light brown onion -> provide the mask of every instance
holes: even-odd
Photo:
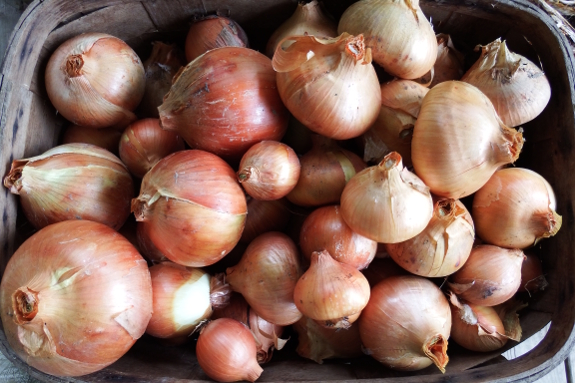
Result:
[[[75,143],[85,143],[95,145],[105,149],[117,156],[119,155],[118,149],[121,135],[123,131],[115,128],[109,128],[95,129],[84,127],[77,125],[71,125],[66,128],[62,137],[62,144]]]
[[[393,80],[382,84],[380,88],[381,89],[382,105],[397,110],[404,112],[415,118],[418,117],[423,99],[430,89],[416,82],[408,80],[395,79]]]
[[[529,169],[515,167],[497,170],[483,187],[476,192],[473,199],[472,215],[476,226],[477,235],[487,243],[508,248],[526,248],[535,244],[541,240],[555,235],[562,226],[562,217],[556,213],[556,199],[551,185],[539,174]]]
[[[299,260],[299,256],[296,246],[288,236],[279,232],[269,232],[259,236],[251,242],[237,265],[227,269],[226,273],[228,282],[233,290],[242,294],[252,309],[261,317],[267,321],[277,325],[291,325],[300,319],[302,315],[294,303],[294,289],[302,272]]]
[[[412,140],[412,160],[415,171],[435,195],[449,198],[460,199],[473,193],[483,186],[499,167],[514,162],[518,157],[523,145],[522,133],[506,126],[502,123],[488,98],[472,85],[458,81],[446,81],[435,86],[425,96],[414,128]]]
[[[272,59],[273,68],[277,73],[278,90],[282,100],[293,116],[311,130],[319,134],[332,138],[341,140],[361,136],[377,118],[381,100],[378,78],[372,64],[370,50],[365,48],[362,35],[354,37],[346,33],[332,39],[322,39],[312,36],[290,36],[283,41],[293,43],[284,49],[280,43]]]
[[[311,263],[308,269],[298,280],[293,293],[295,304],[302,314],[316,321],[321,325],[330,328],[340,328],[347,329],[358,317],[370,298],[370,287],[366,278],[355,267],[336,261],[327,250],[313,252],[311,256]]]
[[[434,65],[433,72],[434,72],[432,81],[429,87],[431,88],[439,83],[451,80],[460,80],[464,73],[464,55],[455,48],[451,39],[450,35],[441,33],[436,36],[438,47],[437,58]]]
[[[102,33],[84,33],[69,39],[57,48],[48,61],[45,74],[46,88],[50,100],[60,114],[73,123],[82,126],[100,128],[115,126],[124,127],[137,118],[132,112],[138,105],[143,97],[145,85],[144,68],[137,54],[123,41],[113,36]]]
[[[291,217],[289,202],[285,198],[272,201],[263,201],[248,197],[247,200],[247,217],[244,230],[240,239],[241,243],[249,244],[254,239],[261,234],[272,231],[281,231],[285,229]]]
[[[199,150],[184,150],[172,154],[159,161],[143,178],[139,197],[132,199],[132,209],[139,224],[151,226],[143,230],[153,245],[171,261],[186,266],[201,267],[213,264],[229,253],[238,242],[244,227],[247,210],[245,196],[236,180],[234,171],[228,164],[214,154]]]
[[[391,152],[378,165],[370,167],[355,175],[345,186],[341,199],[341,213],[343,218],[353,231],[378,242],[387,243],[395,243],[404,241],[413,237],[423,231],[428,224],[433,214],[433,202],[428,188],[418,177],[403,167],[401,156],[396,152]]]
[[[420,370],[434,363],[443,373],[449,360],[446,353],[451,326],[451,312],[449,304],[442,291],[430,281],[424,278],[416,276],[395,276],[384,279],[373,288],[371,297],[359,320],[360,334],[366,353],[391,369],[409,371]]]
[[[124,164],[115,155],[104,149],[90,144],[72,143],[55,147],[38,156],[13,161],[10,171],[4,179],[4,185],[12,193],[20,196],[20,201],[27,219],[37,228],[41,228],[49,224],[65,220],[90,220],[103,223],[117,230],[123,225],[129,215],[129,202],[134,194],[133,181]]]
[[[537,255],[531,251],[528,250],[524,252],[526,257],[521,268],[521,282],[518,292],[526,292],[530,295],[543,290],[548,287],[548,283],[543,272],[541,261]]]

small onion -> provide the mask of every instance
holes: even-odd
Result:
[[[390,108],[404,112],[415,118],[418,117],[422,102],[429,89],[426,87],[416,82],[408,80],[394,79],[392,81],[382,84],[380,88],[381,90],[382,106],[386,106]]]
[[[518,292],[526,292],[532,294],[545,289],[548,285],[548,283],[543,272],[541,261],[537,255],[528,250],[524,253],[526,257],[521,268],[521,284]]]
[[[438,47],[437,58],[434,65],[434,72],[432,81],[429,87],[431,88],[439,83],[451,80],[460,80],[464,73],[464,55],[455,48],[451,39],[450,35],[441,33],[436,36]]]
[[[123,131],[115,128],[109,128],[95,129],[84,127],[77,125],[71,125],[66,128],[62,137],[61,144],[76,143],[85,143],[95,145],[105,149],[117,156],[119,155],[119,142]]]
[[[240,239],[240,243],[248,244],[255,238],[264,233],[272,231],[281,231],[285,229],[291,217],[289,202],[285,199],[281,199],[272,201],[263,201],[247,197],[247,217],[244,230]]]

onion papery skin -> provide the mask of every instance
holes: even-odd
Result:
[[[53,223],[65,220],[90,220],[103,223],[117,230],[122,226],[130,214],[129,205],[134,193],[133,181],[124,164],[115,155],[104,149],[90,144],[72,143],[55,147],[38,156],[13,161],[10,172],[4,179],[4,184],[12,193],[20,196],[20,201],[26,217],[35,228],[41,228]]]
[[[378,78],[371,62],[371,54],[369,49],[365,49],[362,36],[352,36],[346,33],[332,39],[322,39],[312,36],[294,36],[286,38],[277,48],[272,61],[273,68],[277,72],[277,83],[280,96],[286,106],[296,119],[314,132],[333,139],[342,140],[358,137],[366,131],[377,118],[381,100]],[[293,42],[288,48],[282,48],[283,42]]]
[[[143,97],[145,86],[144,67],[139,57],[125,42],[111,35],[100,33],[85,33],[69,39],[57,48],[48,61],[45,75],[46,89],[50,100],[59,113],[72,123],[83,126],[97,128],[116,126],[124,127],[137,118],[132,112],[138,105]]]
[[[226,270],[227,281],[233,290],[242,294],[250,306],[260,317],[273,324],[285,326],[292,324],[299,320],[302,315],[294,302],[294,289],[302,271],[296,244],[286,235],[279,232],[269,232],[259,236],[250,243],[238,264]]]
[[[386,250],[397,264],[414,274],[426,277],[443,277],[454,273],[464,265],[468,258],[474,243],[475,237],[474,225],[471,215],[463,204],[459,200],[441,199],[435,202],[433,215],[427,227],[419,234],[413,238],[401,243],[386,245]]]
[[[439,83],[452,80],[460,80],[464,74],[464,55],[455,48],[451,39],[450,35],[441,33],[436,36],[438,48],[437,58],[434,65],[434,73],[432,81],[429,87],[431,88]]]
[[[136,121],[127,127],[123,133],[119,145],[119,153],[120,157],[134,176],[142,178],[151,168],[158,161],[171,153],[185,149],[185,144],[181,137],[176,133],[163,130],[159,124],[159,119],[153,118],[149,118]]]
[[[283,23],[274,32],[268,41],[265,52],[268,57],[272,58],[279,43],[285,38],[292,36],[305,36],[309,35],[324,38],[332,38],[338,36],[336,23],[327,17],[323,12],[320,3],[316,0],[307,3],[299,2],[296,9],[290,18]]]
[[[210,50],[223,47],[248,47],[249,45],[247,34],[238,23],[229,18],[217,15],[210,15],[202,17],[198,20],[194,20],[190,27],[186,38],[185,47],[185,54],[188,63]]]
[[[370,295],[370,287],[366,278],[354,267],[337,261],[325,250],[312,253],[310,268],[300,277],[294,290],[294,302],[302,314],[316,321],[322,326],[330,328],[340,328],[347,329],[359,316],[369,299]]]
[[[244,227],[247,211],[246,199],[231,167],[216,155],[200,150],[184,150],[169,155],[158,162],[143,178],[139,197],[132,200],[132,208],[139,225],[150,225],[141,231],[149,235],[149,239],[154,246],[171,261],[186,266],[201,267],[213,264],[228,254],[239,241]]]
[[[366,165],[359,156],[352,152],[338,146],[334,140],[313,133],[312,138],[313,145],[312,149],[300,158],[300,176],[296,185],[287,196],[288,200],[296,205],[304,207],[312,207],[339,203],[342,192],[347,182],[358,172],[365,169]]]
[[[323,359],[342,358],[350,358],[359,357],[363,355],[361,347],[361,340],[357,323],[352,324],[349,328],[344,330],[329,328],[320,325],[315,321],[307,317],[303,317],[293,325],[294,330],[298,333],[298,345],[296,351],[300,356],[314,361],[319,364],[323,364]]]
[[[43,228],[23,243],[9,261],[0,286],[1,317],[6,338],[14,352],[31,366],[47,374],[58,376],[80,376],[100,370],[119,359],[143,334],[152,314],[152,292],[150,276],[146,262],[130,242],[114,230],[102,224],[89,221],[64,221]]]
[[[332,257],[339,262],[345,263],[354,267],[359,270],[366,268],[371,262],[375,256],[377,249],[377,242],[353,232],[341,217],[339,205],[334,205],[319,208],[314,211],[306,218],[301,229],[300,236],[300,247],[304,256],[309,261],[313,252],[323,250],[327,250]]]
[[[272,231],[281,231],[285,229],[291,217],[290,207],[289,203],[286,199],[282,199],[271,201],[262,201],[249,197],[247,199],[247,206],[248,212],[245,227],[240,240],[241,243],[248,244],[254,239],[260,235]]]
[[[353,4],[343,13],[338,26],[338,33],[347,32],[354,35],[361,33],[365,36],[366,46],[372,49],[373,60],[391,74],[402,79],[417,79],[430,71],[437,57],[437,42],[431,25],[419,6],[419,0],[363,0]]]
[[[297,184],[300,174],[300,163],[297,155],[294,150],[287,145],[276,141],[261,141],[250,148],[243,156],[240,162],[238,173],[238,180],[248,195],[256,199],[263,200],[276,200],[285,197]]]
[[[150,270],[153,292],[153,313],[145,333],[158,338],[177,338],[189,336],[202,321],[209,318],[212,313],[212,307],[210,297],[210,275],[198,268],[189,268],[169,262],[164,262],[151,266]]]
[[[551,90],[549,82],[543,71],[527,58],[512,52],[508,49],[505,42],[498,39],[486,46],[479,45],[476,49],[481,49],[481,56],[465,74],[461,80],[478,87],[492,102],[494,107],[502,121],[511,128],[527,123],[537,117],[546,108],[551,96]]]
[[[366,352],[378,361],[388,367],[396,370],[411,371],[420,370],[434,363],[443,373],[449,359],[446,353],[451,326],[451,312],[449,304],[442,291],[430,281],[424,278],[416,276],[394,276],[385,279],[373,287],[371,297],[358,322],[361,338]]]
[[[77,143],[83,143],[95,145],[105,149],[118,156],[119,152],[118,150],[121,134],[122,136],[122,131],[114,128],[108,128],[96,129],[88,128],[77,125],[71,125],[66,128],[62,137],[62,144]]]
[[[517,292],[521,281],[521,267],[525,257],[522,251],[518,249],[507,249],[491,245],[480,245],[473,248],[467,261],[462,268],[450,276],[449,287],[459,298],[476,305],[483,306],[494,306],[505,302]]]
[[[532,246],[542,239],[554,236],[562,226],[562,217],[556,213],[556,198],[551,186],[542,176],[531,170],[517,167],[498,170],[480,190],[474,195],[472,213],[475,222],[478,236],[487,243],[502,247],[523,249]]]
[[[263,370],[256,361],[256,342],[250,330],[243,324],[233,319],[227,318],[220,318],[208,323],[202,330],[198,338],[196,349],[196,354],[199,365],[209,377],[219,382],[230,382],[246,380],[252,382],[258,379]]]
[[[341,213],[343,218],[352,230],[359,234],[378,242],[385,243],[396,243],[405,241],[415,236],[423,231],[431,219],[433,212],[433,202],[428,187],[415,175],[403,167],[401,156],[396,152],[391,152],[378,165],[369,167],[356,175],[346,184],[341,199]]]
[[[281,140],[287,128],[289,115],[278,93],[275,73],[272,68],[270,59],[260,53],[247,48],[233,47],[225,47],[209,51],[187,65],[175,79],[171,89],[164,99],[164,103],[158,108],[162,129],[177,131],[191,148],[205,150],[226,158],[239,159],[254,144],[263,140]]]
[[[522,133],[506,126],[502,123],[488,98],[472,85],[458,81],[447,81],[437,85],[429,91],[423,100],[420,112],[414,127],[412,142],[412,160],[415,171],[435,195],[455,199],[459,199],[472,194],[482,187],[499,167],[516,161],[523,145]]]

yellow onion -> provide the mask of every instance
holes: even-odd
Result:
[[[428,187],[415,175],[403,167],[401,156],[396,152],[390,152],[378,165],[370,167],[355,175],[345,186],[341,199],[341,213],[343,218],[352,230],[359,234],[378,242],[387,243],[395,243],[407,240],[422,232],[428,224],[433,214],[433,202]]]
[[[354,36],[345,33],[336,38],[323,40],[313,36],[294,36],[286,38],[284,42],[293,42],[286,48],[279,44],[273,57],[272,65],[277,74],[278,91],[283,102],[295,118],[311,130],[324,136],[340,140],[356,137],[365,132],[378,116],[381,98],[378,78],[371,62],[371,51],[365,48],[362,35]]]
[[[436,36],[438,47],[437,57],[433,69],[433,78],[429,87],[431,88],[439,83],[451,80],[460,80],[464,73],[464,55],[455,48],[451,39],[450,35],[441,33]]]
[[[104,149],[90,144],[72,143],[55,147],[38,156],[13,161],[10,172],[4,179],[4,185],[12,193],[20,196],[20,202],[27,218],[34,227],[41,228],[52,223],[70,219],[77,220],[81,219],[101,222],[117,230],[123,225],[129,215],[129,202],[134,194],[133,181],[124,164],[115,155]]]
[[[508,248],[526,248],[535,244],[542,239],[552,237],[561,229],[562,217],[556,213],[556,199],[552,187],[544,178],[534,171],[523,168],[505,168],[497,171],[481,189],[474,194],[472,213],[478,236],[487,243]]]
[[[234,291],[241,293],[253,310],[262,318],[271,323],[278,325],[289,325],[299,320],[302,315],[294,303],[294,289],[302,272],[297,247],[287,235],[279,232],[269,232],[261,235],[250,243],[238,264],[226,270],[227,281]]]
[[[346,32],[356,35],[361,33],[365,35],[366,46],[372,49],[373,60],[391,74],[404,79],[416,79],[430,71],[437,57],[437,44],[432,26],[420,8],[418,0],[362,0],[351,5],[343,14],[338,24],[338,33]]]
[[[498,39],[485,46],[479,45],[475,50],[481,50],[481,56],[477,61],[465,74],[461,80],[476,86],[489,98],[502,121],[510,127],[516,127],[532,120],[544,110],[550,99],[551,91],[549,82],[543,71],[528,59],[509,50],[505,42]]]
[[[363,355],[358,325],[355,323],[345,330],[341,329],[327,328],[318,324],[316,321],[306,317],[302,317],[299,321],[293,324],[294,329],[298,335],[298,345],[296,351],[302,357],[312,360],[322,365],[324,359],[341,358],[349,358],[358,357]]]
[[[505,302],[517,292],[521,282],[521,267],[525,257],[522,251],[518,249],[507,249],[491,245],[479,245],[473,248],[467,261],[460,270],[450,276],[449,288],[460,298],[470,303],[482,306],[494,306]]]
[[[169,259],[160,251],[159,251],[150,238],[151,238],[151,232],[152,226],[148,225],[143,225],[136,222],[136,235],[137,247],[142,255],[150,264],[154,264],[166,261]]]
[[[543,290],[548,287],[548,283],[543,272],[541,261],[536,254],[533,253],[531,249],[524,252],[526,257],[521,268],[521,284],[518,292],[526,292],[530,295]]]
[[[186,266],[201,267],[213,264],[230,252],[238,242],[244,227],[247,210],[246,200],[232,168],[220,158],[213,154],[199,150],[184,150],[172,154],[157,162],[143,178],[139,197],[132,199],[132,208],[139,225],[151,226],[143,231],[156,249],[173,262]]]
[[[355,267],[336,261],[327,251],[313,252],[311,256],[311,263],[309,268],[299,279],[294,290],[294,302],[303,315],[317,321],[320,325],[330,328],[340,328],[347,329],[358,317],[370,298],[370,287],[366,278]]]
[[[244,230],[240,239],[240,243],[248,244],[254,239],[265,232],[274,231],[281,231],[285,229],[290,219],[291,215],[289,203],[285,198],[272,201],[262,201],[247,196],[247,217]]]
[[[102,33],[84,33],[69,39],[57,48],[50,58],[46,68],[45,78],[48,97],[59,113],[74,124],[96,128],[116,126],[124,127],[137,118],[132,112],[138,105],[143,97],[145,85],[144,68],[137,54],[123,41],[113,36]]]
[[[389,368],[406,371],[420,370],[434,364],[443,372],[449,359],[446,353],[451,326],[451,312],[449,304],[442,291],[430,281],[423,277],[411,276],[394,276],[385,279],[373,287],[371,297],[359,320],[359,326],[360,334],[366,353]]]
[[[420,234],[406,241],[394,244],[386,244],[386,250],[394,261],[411,273],[426,277],[441,277],[449,275],[457,271],[464,265],[468,258],[475,240],[475,234],[473,222],[471,216],[464,205],[459,200],[441,199],[435,202],[433,215],[428,225]]]
[[[502,123],[488,98],[472,85],[458,81],[446,81],[435,86],[425,95],[414,129],[412,141],[412,160],[415,171],[435,195],[456,199],[470,195],[482,187],[499,167],[514,162],[518,157],[523,145],[522,133],[506,126]]]
[[[330,19],[323,13],[320,3],[316,0],[313,0],[306,3],[302,1],[298,2],[297,7],[292,16],[276,29],[268,41],[265,52],[268,57],[272,58],[280,41],[287,37],[294,36],[315,36],[321,38],[328,38],[338,36],[336,23]]]
[[[66,128],[62,137],[62,144],[75,143],[85,143],[95,145],[105,149],[111,152],[117,156],[120,139],[123,131],[115,128],[109,128],[95,129],[84,127],[77,125],[71,125]]]

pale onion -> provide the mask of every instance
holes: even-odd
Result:
[[[380,65],[389,73],[402,79],[416,79],[430,71],[437,57],[437,44],[433,28],[419,6],[419,0],[362,0],[353,4],[343,13],[338,26],[338,33],[347,32],[354,35],[364,33],[366,46],[372,49],[373,60]]]
[[[187,266],[201,267],[213,264],[229,253],[238,242],[244,227],[247,211],[246,199],[236,179],[233,169],[225,161],[213,154],[199,150],[184,150],[172,154],[157,162],[143,178],[139,197],[132,199],[132,208],[139,225],[150,225],[148,229],[143,230],[155,247],[171,261]]]
[[[142,178],[151,168],[158,161],[171,153],[185,149],[185,144],[181,137],[176,133],[163,130],[160,126],[158,118],[147,118],[135,122],[129,125],[123,132],[119,145],[119,156],[134,176]]]
[[[304,222],[300,232],[300,247],[304,256],[309,261],[313,252],[318,251],[326,250],[335,260],[352,266],[359,270],[366,268],[371,262],[376,254],[377,246],[377,242],[353,232],[341,217],[339,204],[318,208],[309,215]]]
[[[95,145],[105,149],[118,156],[119,152],[118,149],[121,135],[123,131],[115,128],[109,128],[95,129],[84,127],[77,125],[71,125],[66,128],[62,137],[61,144],[76,143],[85,143]]]
[[[83,126],[97,128],[116,126],[124,127],[137,118],[132,112],[138,105],[143,97],[145,85],[144,68],[137,54],[123,41],[113,36],[102,33],[86,33],[71,38],[59,46],[49,59],[45,74],[46,89],[50,100],[59,113],[72,123]]]
[[[476,50],[481,50],[481,56],[477,61],[465,74],[461,80],[476,86],[489,98],[502,121],[510,127],[516,127],[534,119],[544,110],[551,97],[551,90],[549,82],[543,71],[532,62],[526,58],[509,50],[505,42],[499,38],[486,46],[477,46]]]
[[[285,38],[291,36],[306,36],[310,35],[322,38],[332,38],[338,36],[336,23],[326,16],[322,10],[320,3],[316,0],[305,3],[300,1],[291,17],[279,26],[274,32],[268,41],[265,52],[268,57],[272,58],[279,43]]]
[[[433,214],[433,202],[428,187],[415,175],[403,166],[401,156],[395,151],[386,156],[378,165],[370,167],[355,175],[347,184],[341,196],[341,213],[343,218],[353,231],[375,241],[385,243],[397,243],[410,239],[423,231],[428,224]]]
[[[345,33],[336,38],[322,39],[312,36],[294,36],[286,38],[284,42],[293,42],[285,49],[279,44],[273,57],[272,64],[277,74],[278,91],[284,103],[293,116],[312,131],[331,138],[342,140],[359,136],[366,131],[375,120],[379,111],[381,99],[378,78],[371,62],[371,51],[365,48],[362,35],[354,36]]]
[[[434,194],[445,197],[459,199],[469,195],[481,188],[498,168],[516,161],[523,145],[522,133],[506,126],[502,123],[488,98],[472,85],[458,81],[446,81],[435,86],[425,96],[414,128],[412,140],[412,160],[415,171]]]
[[[4,185],[12,193],[20,196],[20,201],[26,217],[34,227],[40,228],[52,223],[70,219],[75,220],[90,220],[103,223],[117,230],[122,226],[130,214],[129,209],[130,201],[134,194],[133,181],[124,164],[115,155],[104,149],[90,144],[72,143],[55,147],[38,156],[13,161],[10,171],[4,179]]]
[[[437,286],[427,279],[416,276],[395,276],[384,279],[373,288],[371,297],[359,320],[359,326],[360,334],[366,353],[387,367],[398,370],[409,371],[419,370],[434,364],[443,372],[449,359],[446,353],[451,326],[451,312],[449,304],[443,293]]]
[[[423,99],[430,89],[416,82],[408,80],[395,79],[381,85],[380,90],[381,90],[382,106],[386,106],[390,108],[404,112],[415,118],[418,117]]]
[[[408,271],[414,274],[426,277],[443,277],[454,273],[464,265],[468,258],[474,243],[475,237],[474,225],[470,214],[464,205],[459,200],[445,199],[440,199],[434,203],[433,215],[427,227],[419,234],[413,238],[397,244],[387,244],[386,249],[393,260]]]
[[[289,201],[299,206],[310,207],[338,203],[346,183],[358,172],[364,169],[367,165],[354,153],[342,148],[333,140],[317,134],[312,134],[312,148],[300,158],[300,176],[295,187],[286,197]]]
[[[518,291],[521,292],[526,292],[530,295],[543,290],[548,287],[548,283],[543,272],[541,261],[538,256],[531,251],[527,250],[525,253],[526,257],[521,268],[521,284]]]
[[[472,215],[476,226],[477,236],[487,243],[508,248],[519,248],[524,249],[537,243],[542,239],[554,236],[562,226],[562,217],[556,213],[556,199],[551,185],[539,174],[531,170],[523,168],[507,168],[496,171],[485,185],[475,193],[473,200]]]
[[[191,148],[205,150],[227,158],[239,159],[253,144],[263,140],[280,140],[285,133],[289,115],[279,96],[276,83],[276,75],[272,68],[270,59],[258,52],[247,48],[233,47],[224,47],[209,51],[187,65],[175,79],[170,92],[164,97],[164,103],[158,108],[162,128],[178,132]]]
[[[390,257],[380,258],[376,257],[370,264],[367,268],[363,269],[362,272],[370,284],[372,288],[378,283],[383,280],[392,276],[407,275],[408,273],[405,269],[401,267],[394,261]]]
[[[249,244],[254,239],[258,236],[266,232],[273,231],[281,231],[285,229],[291,217],[289,202],[285,198],[272,201],[265,201],[257,200],[247,196],[247,217],[244,230],[240,239],[241,243]]]
[[[285,197],[297,184],[300,174],[300,162],[297,155],[292,148],[285,144],[275,141],[270,141],[264,140],[252,146],[248,150],[242,157],[237,174],[238,180],[248,195],[256,199],[263,200],[276,200]]]
[[[318,324],[316,321],[306,317],[302,317],[299,321],[293,324],[294,329],[298,335],[298,345],[296,351],[300,356],[314,361],[319,364],[323,364],[323,359],[342,358],[351,358],[358,357],[363,355],[359,330],[357,323],[352,324],[349,328],[344,330],[340,329],[327,328]]]
[[[234,291],[241,293],[252,308],[260,317],[271,323],[278,325],[291,325],[300,319],[302,315],[294,303],[294,289],[302,272],[296,245],[287,235],[279,232],[269,232],[261,235],[252,241],[246,250],[238,264],[227,269],[226,273],[228,282]]]
[[[311,256],[311,263],[309,269],[298,279],[293,295],[296,306],[303,315],[312,319],[322,326],[330,328],[340,328],[347,329],[358,317],[370,298],[370,287],[366,278],[355,267],[336,261],[327,250],[313,252]]]
[[[247,34],[238,23],[229,18],[217,15],[207,15],[193,21],[188,31],[185,43],[185,55],[188,63],[192,61],[204,53],[210,50],[223,47],[249,47]]]
[[[451,39],[450,35],[441,33],[436,36],[438,47],[437,58],[434,65],[434,72],[432,81],[429,87],[431,88],[439,83],[451,80],[460,80],[464,73],[464,55],[455,48]]]
[[[521,282],[521,267],[525,257],[522,251],[518,249],[507,249],[491,245],[479,245],[473,248],[467,261],[460,270],[450,276],[449,288],[460,298],[470,303],[482,306],[494,306],[505,302],[517,292]]]
[[[100,370],[111,364],[124,355],[144,332],[152,314],[152,289],[147,264],[132,244],[114,230],[102,224],[89,221],[74,221],[70,220],[50,225],[40,230],[22,244],[10,259],[3,274],[0,290],[1,317],[5,336],[12,350],[29,365],[45,373],[57,376],[80,376]]]
[[[196,346],[196,353],[198,364],[210,378],[220,382],[230,382],[246,380],[252,382],[258,379],[263,371],[256,359],[256,342],[250,330],[243,324],[233,319],[227,318],[220,318],[210,322],[202,328]]]

